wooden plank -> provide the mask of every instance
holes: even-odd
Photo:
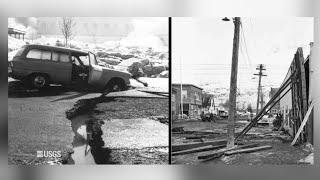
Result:
[[[232,150],[247,148],[250,148],[258,146],[257,142],[252,144],[243,145],[239,146],[235,146],[231,148],[226,148],[220,149],[210,154],[209,154],[198,156],[198,159],[203,159],[201,160],[206,161],[214,159],[220,157],[226,152]]]
[[[279,97],[277,96],[281,96],[281,93],[291,84],[291,80],[293,75],[291,74],[289,78],[283,83],[279,89],[275,94],[268,102],[263,108],[249,124],[237,135],[236,140],[238,139],[249,131],[262,117],[265,113],[268,107],[274,103],[274,101]]]
[[[206,137],[208,136],[203,136],[205,135],[201,136],[193,136],[185,137],[185,139],[201,139]]]
[[[173,151],[172,156],[181,155],[194,153],[198,152],[202,152],[206,151],[213,150],[221,148],[226,147],[226,145],[220,145],[214,146],[210,145],[208,146],[207,146],[195,148],[190,149],[181,151],[174,152]]]
[[[224,153],[224,152],[232,150],[236,148],[236,146],[235,146],[231,148],[226,148],[220,149],[216,151],[213,153],[204,155],[198,156],[198,159],[205,161],[211,160],[222,156]]]
[[[294,139],[291,144],[292,145],[294,145],[299,137],[299,136],[303,129],[305,125],[308,120],[312,110],[314,106],[314,104],[311,104],[304,118],[302,123],[297,132]]]
[[[227,143],[228,142],[224,139],[220,140],[210,141],[205,142],[193,143],[182,144],[176,145],[172,145],[172,152],[180,151],[194,148],[206,146],[211,145],[215,146],[218,145],[226,145]]]
[[[256,147],[241,149],[239,149],[226,152],[224,154],[228,156],[234,154],[245,153],[249,153],[263,150],[270,149],[273,147],[271,146],[258,146],[260,147]]]

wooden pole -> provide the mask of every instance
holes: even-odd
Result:
[[[261,99],[261,108],[260,106],[261,110],[263,108],[262,105],[263,98],[261,97],[260,96],[262,90],[261,85],[261,78],[262,76],[266,76],[267,75],[263,75],[262,71],[265,70],[266,70],[263,66],[261,63],[256,69],[260,71],[259,72],[258,74],[253,74],[259,76],[258,90],[257,95],[257,101],[256,112],[256,116],[259,112],[259,107],[260,97]]]
[[[235,139],[234,135],[235,133],[235,123],[236,105],[236,101],[237,81],[238,61],[239,41],[240,26],[241,20],[240,22],[240,17],[236,17],[233,20],[234,24],[234,28],[233,49],[232,59],[231,76],[230,85],[229,102],[229,106],[228,127],[228,132],[227,147],[234,147],[234,143]]]
[[[180,102],[181,106],[180,104],[181,115],[181,119],[183,119],[183,97],[182,90],[183,92],[182,83],[182,63],[180,58]]]

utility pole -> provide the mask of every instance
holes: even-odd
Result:
[[[181,106],[180,104],[181,115],[181,119],[183,119],[183,97],[182,90],[183,92],[182,83],[182,63],[180,58],[180,102]]]
[[[261,88],[260,91],[260,98],[261,96],[260,100],[261,98],[260,105],[261,109],[264,105],[265,101],[264,102],[264,97],[263,88],[264,86],[259,87]]]
[[[265,70],[266,70],[263,64],[261,64],[255,69],[259,70],[259,73],[257,74],[253,74],[259,76],[258,90],[257,101],[256,112],[256,116],[259,112],[259,108],[260,96],[261,90],[262,92],[261,85],[261,78],[262,76],[266,76],[268,75],[264,75],[263,72]],[[262,101],[261,103],[261,109],[262,107]]]
[[[228,131],[227,148],[233,147],[235,138],[234,136],[235,132],[235,124],[236,104],[237,84],[237,80],[238,62],[239,42],[240,24],[241,22],[240,17],[235,17],[234,19],[233,17],[234,29],[233,47],[232,58],[231,76],[230,83],[229,104],[228,126]]]

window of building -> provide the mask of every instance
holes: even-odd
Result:
[[[183,99],[186,99],[187,97],[187,90],[182,90],[182,95]]]
[[[195,92],[195,98],[196,100],[200,100],[200,96],[198,92]]]

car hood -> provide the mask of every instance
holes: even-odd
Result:
[[[100,67],[104,70],[103,71],[113,72],[126,77],[130,78],[132,76],[131,73],[130,73],[126,71],[122,71],[114,69],[109,68],[102,66]]]

